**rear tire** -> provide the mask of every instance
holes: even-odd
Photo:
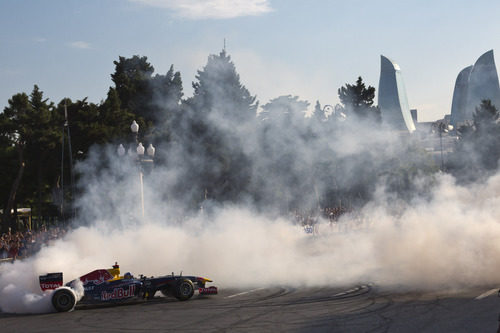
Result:
[[[55,291],[52,297],[52,303],[55,309],[59,312],[65,312],[69,311],[74,308],[76,301],[75,297],[73,292],[67,289],[60,289]]]
[[[178,281],[175,287],[175,297],[180,301],[185,301],[189,299],[193,296],[194,292],[194,286],[191,280],[187,279],[183,279]]]

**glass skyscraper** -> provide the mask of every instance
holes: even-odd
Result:
[[[378,93],[378,105],[380,109],[383,123],[395,130],[408,130],[410,133],[416,130],[411,114],[407,98],[406,91],[401,71],[399,66],[385,56],[381,55],[381,70]]]
[[[475,64],[464,69],[460,72],[456,80],[453,97],[450,123],[455,127],[461,123],[467,121],[471,121],[476,108],[480,105],[482,100],[487,99],[491,100],[496,107],[500,109],[500,89],[498,77],[494,59],[494,54],[492,49],[479,57]]]

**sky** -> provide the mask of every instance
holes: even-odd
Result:
[[[337,89],[348,83],[354,83],[360,75],[366,84],[378,88],[381,55],[388,57],[401,67],[410,107],[418,109],[419,122],[437,120],[450,113],[453,90],[456,78],[461,69],[474,63],[480,55],[489,50],[500,53],[500,24],[498,20],[500,2],[492,0],[381,0],[377,1],[297,0],[47,0],[0,0],[0,111],[4,108],[12,95],[22,92],[30,93],[36,83],[44,93],[44,97],[55,103],[66,97],[76,100],[88,97],[89,102],[100,103],[113,83],[110,76],[114,71],[114,61],[120,57],[146,56],[157,74],[165,74],[171,65],[180,72],[183,80],[185,97],[191,96],[196,73],[205,66],[209,55],[219,53],[225,46],[240,76],[241,82],[262,105],[279,96],[292,95],[311,102],[311,109],[318,99],[322,105],[339,103]]]

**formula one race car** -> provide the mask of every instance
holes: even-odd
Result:
[[[165,296],[172,296],[181,301],[189,300],[197,289],[200,295],[218,294],[217,286],[206,287],[205,284],[213,280],[195,276],[169,275],[157,277],[146,277],[142,275],[137,278],[128,273],[120,277],[120,270],[119,266],[116,262],[112,269],[99,269],[91,272],[67,283],[63,286],[63,273],[51,273],[39,277],[40,284],[42,291],[51,290],[55,290],[52,294],[52,303],[55,309],[60,312],[64,312],[72,310],[75,306],[77,302],[75,294],[71,288],[75,288],[79,280],[83,285],[84,294],[77,304],[92,304],[119,303],[132,300],[148,299],[152,299],[158,290]]]

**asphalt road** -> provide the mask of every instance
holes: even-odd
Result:
[[[497,332],[500,307],[500,299],[492,288],[477,288],[450,293],[440,292],[405,292],[381,289],[371,285],[361,285],[342,288],[310,288],[304,289],[280,287],[234,290],[221,288],[218,296],[194,296],[190,301],[182,302],[170,298],[158,297],[151,301],[118,306],[84,307],[69,313],[55,313],[39,315],[15,315],[0,313],[0,332],[166,332],[170,331],[185,332]]]

